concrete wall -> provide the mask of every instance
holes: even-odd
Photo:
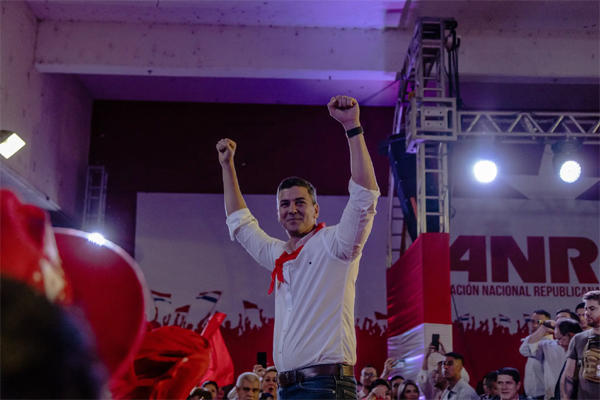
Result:
[[[76,77],[64,74],[47,74],[38,72],[34,65],[38,21],[24,1],[2,1],[0,23],[1,28],[0,45],[1,60],[0,77],[0,128],[17,132],[27,144],[24,148],[8,160],[2,160],[2,169],[9,168],[50,200],[59,205],[62,210],[77,220],[82,216],[86,172],[88,160],[92,106],[92,98]]]

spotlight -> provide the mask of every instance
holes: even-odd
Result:
[[[488,160],[481,160],[476,162],[473,168],[473,172],[477,180],[482,183],[487,183],[492,182],[496,178],[497,174],[497,168],[496,164],[492,161]]]
[[[26,144],[17,134],[11,131],[7,130],[0,130],[0,154],[7,159],[13,155]]]
[[[567,183],[572,183],[577,181],[581,175],[582,170],[578,152],[583,143],[573,139],[568,139],[566,140],[557,142],[551,146],[554,153],[553,162],[554,168],[561,180]]]
[[[104,245],[106,240],[105,239],[100,233],[92,233],[88,235],[88,240],[100,246]]]

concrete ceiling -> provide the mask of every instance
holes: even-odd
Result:
[[[504,109],[511,108],[509,99],[518,97],[525,84],[581,85],[585,109],[595,109],[597,102],[598,73],[574,71],[582,63],[560,64],[573,57],[565,49],[554,54],[552,47],[577,49],[583,41],[598,40],[599,2],[593,1],[351,1],[307,1],[285,0],[274,1],[126,0],[82,1],[26,0],[41,24],[38,42],[38,69],[43,72],[76,74],[95,99],[283,104],[321,104],[333,93],[349,94],[373,106],[394,106],[397,93],[394,73],[400,68],[416,19],[423,16],[455,18],[458,22],[458,33],[464,37],[459,64],[463,82],[471,82],[471,93],[488,91],[487,83],[505,83],[516,91],[505,90]],[[340,66],[329,60],[313,67],[318,51],[310,51],[327,40],[330,34],[345,43],[333,58],[346,60],[351,51],[357,59],[383,57],[388,65]],[[132,59],[118,65],[146,35],[145,30],[155,32],[153,50],[157,45],[166,54],[172,46],[177,64],[169,63],[157,66],[162,60],[149,57],[143,66]],[[205,60],[208,54],[215,60],[208,67],[190,55],[180,39],[187,27],[199,27],[201,37],[215,46],[211,54],[202,42]],[[97,63],[89,58],[82,62],[73,55],[113,45],[114,41],[126,43],[118,56],[96,51],[95,57],[108,59]],[[221,27],[242,37],[242,47],[232,48],[229,42],[217,43],[219,33],[211,31],[212,27]],[[303,36],[319,32],[312,40],[298,43],[284,37],[277,42],[272,38],[287,33],[293,28]],[[387,46],[382,50],[370,50],[374,30],[386,36]],[[554,101],[547,101],[543,108],[561,109],[566,89],[557,89]],[[249,46],[256,55],[240,55],[240,65],[230,65],[220,59],[234,59]],[[254,51],[261,41],[263,47],[290,47],[277,53],[266,50]],[[354,31],[372,37],[352,43]],[[589,60],[593,70],[598,63],[596,49]],[[86,36],[88,25],[97,30],[77,42],[74,38]],[[60,37],[50,37],[50,33],[65,31],[70,32]],[[101,40],[113,30],[120,31],[109,40]],[[504,46],[495,51],[494,37]],[[337,43],[331,39],[332,52]]]

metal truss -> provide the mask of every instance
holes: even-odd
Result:
[[[481,137],[492,136],[504,140],[523,142],[544,140],[549,141],[563,140],[567,138],[574,138],[582,140],[586,144],[600,144],[600,113],[550,112],[540,112],[536,113],[522,112],[476,111],[462,111],[458,113],[459,122],[457,135],[465,137]]]

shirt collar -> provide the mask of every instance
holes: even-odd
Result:
[[[292,245],[291,241],[286,242],[284,245],[284,249],[287,253],[291,253],[297,249],[301,246],[305,245],[308,240],[312,237],[313,237],[316,232],[316,229],[318,225],[315,225],[312,231],[298,241],[297,241],[295,245]]]

